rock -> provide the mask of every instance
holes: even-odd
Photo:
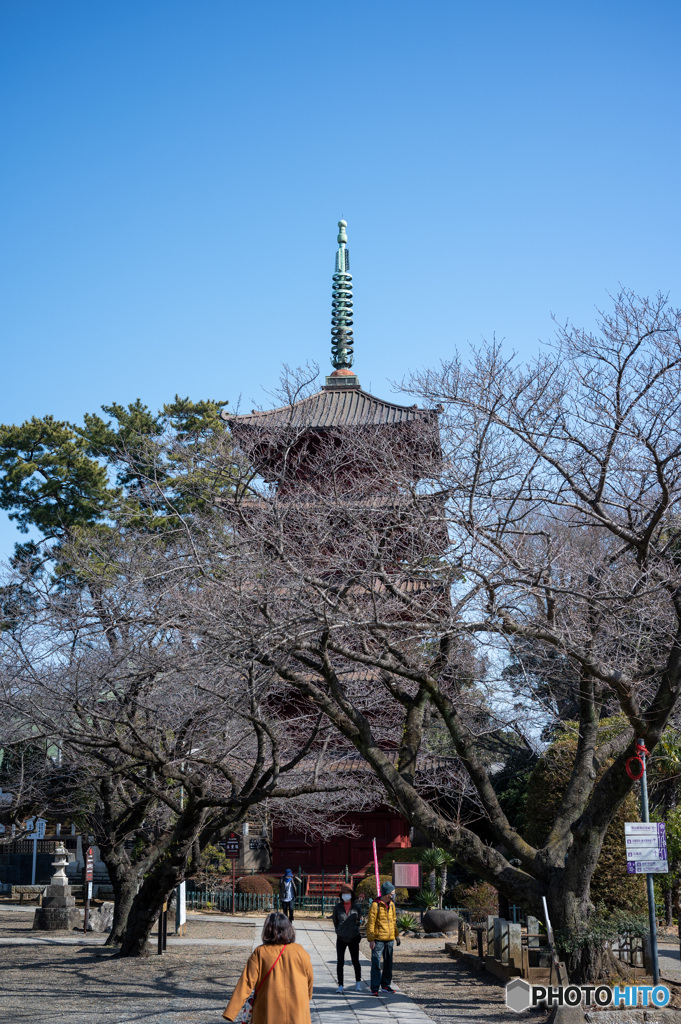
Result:
[[[110,902],[106,902],[99,908],[90,910],[88,925],[88,931],[103,933],[107,933],[111,931],[113,920],[114,903]]]
[[[459,922],[458,914],[454,911],[446,910],[429,910],[424,914],[422,923],[425,932],[431,934],[436,932],[440,932],[447,936],[454,934],[458,936]]]

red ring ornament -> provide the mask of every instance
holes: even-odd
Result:
[[[627,759],[625,767],[628,775],[630,779],[637,781],[641,779],[645,770],[645,763],[642,757],[635,755]],[[638,762],[640,769],[636,775],[635,773],[636,769],[630,768],[631,762]]]

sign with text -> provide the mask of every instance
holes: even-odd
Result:
[[[651,823],[625,823],[625,843],[628,874],[651,873],[668,873],[668,865],[665,824],[657,822]]]
[[[228,857],[238,857],[240,850],[240,839],[238,835],[232,832],[225,842],[225,852]]]
[[[85,872],[85,882],[93,882],[94,864],[94,852],[92,847],[89,847],[86,853]]]
[[[30,838],[36,839],[40,839],[44,838],[47,820],[40,818],[29,818],[24,823],[24,827],[26,832],[30,833]]]
[[[393,884],[397,887],[421,889],[421,865],[417,863],[411,863],[393,862],[392,873],[392,878]]]

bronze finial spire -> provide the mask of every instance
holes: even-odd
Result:
[[[347,243],[347,222],[342,219],[338,222],[339,232],[337,238],[339,247],[336,254],[332,293],[332,353],[331,362],[335,369],[333,374],[326,378],[326,387],[343,386],[359,386],[359,379],[350,371],[353,361],[353,321],[352,276],[349,271],[350,265]]]

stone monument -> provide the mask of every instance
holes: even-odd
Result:
[[[75,909],[75,898],[71,895],[71,891],[65,871],[68,860],[67,851],[63,844],[58,843],[55,853],[55,859],[52,863],[56,870],[44,892],[42,906],[36,909],[33,925],[33,930],[69,930],[82,924],[82,911]]]

